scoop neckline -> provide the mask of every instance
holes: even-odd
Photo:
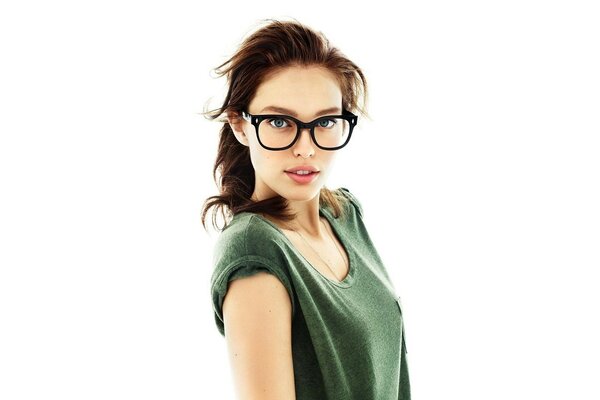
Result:
[[[355,255],[351,247],[347,245],[342,235],[340,234],[338,226],[331,221],[334,219],[331,214],[321,206],[319,209],[319,214],[324,216],[329,223],[330,227],[348,256],[349,265],[347,275],[340,281],[336,281],[329,278],[324,275],[307,260],[304,256],[293,244],[280,228],[271,221],[256,213],[248,213],[254,216],[265,222],[275,229],[280,234],[293,250],[295,253],[299,254],[312,269],[324,280],[338,287],[345,288],[352,286],[356,278],[355,275]]]

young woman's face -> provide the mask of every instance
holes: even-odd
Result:
[[[260,200],[278,195],[293,201],[306,201],[312,199],[319,194],[321,188],[325,183],[334,161],[337,152],[320,149],[312,140],[309,129],[302,130],[299,138],[290,148],[278,151],[268,150],[262,147],[258,141],[254,126],[248,121],[240,119],[233,128],[236,136],[241,143],[249,147],[251,159],[255,172],[256,182],[253,199]],[[304,122],[309,122],[321,116],[341,114],[342,99],[341,90],[334,76],[327,70],[321,67],[288,67],[273,74],[260,85],[247,110],[251,114],[285,114],[293,116]],[[307,165],[311,166],[320,171],[307,183],[298,183],[285,171],[292,168]],[[283,120],[276,120],[270,123],[280,127]],[[278,111],[268,107],[279,107],[290,111]]]

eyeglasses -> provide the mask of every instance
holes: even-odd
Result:
[[[352,113],[346,110],[342,110],[342,115],[335,115],[323,116],[306,123],[288,115],[278,114],[269,114],[255,115],[242,111],[242,117],[246,120],[252,123],[255,128],[258,140],[261,146],[268,150],[278,151],[290,148],[300,137],[301,129],[310,129],[310,134],[314,143],[320,148],[324,150],[337,150],[345,146],[349,141],[353,130],[357,123],[358,117]]]

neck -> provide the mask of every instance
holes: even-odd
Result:
[[[295,219],[288,222],[284,221],[280,221],[265,215],[266,217],[283,230],[294,231],[298,232],[305,237],[308,237],[317,240],[324,238],[327,233],[323,225],[319,211],[319,195],[308,201],[288,201],[289,209],[297,215]]]

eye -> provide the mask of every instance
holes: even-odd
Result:
[[[282,128],[287,126],[281,124],[284,123],[288,125],[289,127],[289,123],[286,119],[282,118],[272,118],[267,121],[270,123],[274,122],[272,121],[278,121],[274,123],[276,124],[271,124],[273,127],[278,128]]]
[[[325,128],[329,128],[336,124],[336,121],[333,119],[325,119],[318,122],[319,126],[320,127]],[[333,124],[328,126],[328,123],[330,122]]]

